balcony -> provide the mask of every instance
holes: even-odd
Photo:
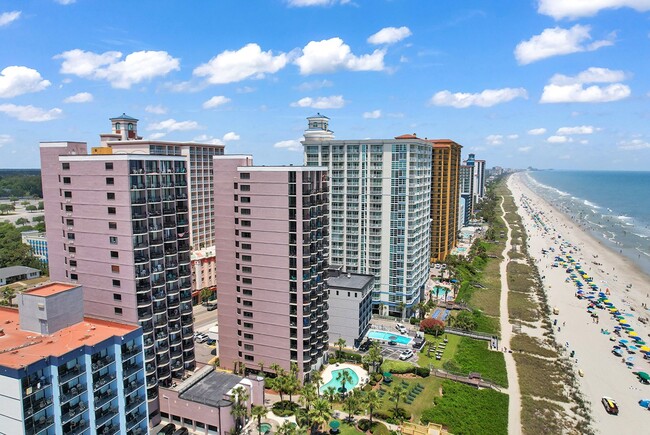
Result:
[[[133,229],[133,234],[145,234],[148,232],[148,228],[145,226],[134,226]]]
[[[39,433],[43,431],[53,425],[54,421],[54,416],[45,417],[47,416],[41,416],[38,420],[34,421],[31,425],[26,422],[25,423],[26,430],[26,434],[30,435],[34,435]]]
[[[151,388],[151,389],[155,388],[158,384],[157,380],[155,376],[147,378],[146,384],[147,388]],[[148,393],[149,399],[151,399],[151,395],[149,394]]]
[[[171,321],[177,321],[180,319],[181,315],[181,311],[178,309],[173,309],[168,312],[170,322]]]
[[[47,408],[51,406],[53,402],[51,398],[42,398],[32,403],[28,402],[24,403],[24,418],[26,419],[41,411],[42,410]]]
[[[151,246],[163,245],[163,241],[162,237],[159,237],[159,236],[157,237],[150,237],[150,238],[149,242]]]
[[[93,358],[93,362],[92,362],[91,366],[93,373],[107,366],[115,361],[115,357],[112,355],[108,355],[103,357],[97,358]]]
[[[99,427],[109,421],[118,414],[118,407],[109,407],[109,408],[96,412],[95,424]],[[101,434],[102,432],[97,431]]]
[[[158,398],[158,389],[156,388],[151,388],[147,390],[147,398],[149,402],[151,402]],[[157,386],[157,382],[156,380],[156,384]]]
[[[127,378],[142,369],[142,365],[135,363],[123,367],[123,377]]]
[[[149,282],[147,281],[139,281],[137,285],[136,286],[136,292],[139,293],[148,293],[151,288],[151,286]]]
[[[51,378],[48,376],[43,376],[39,379],[37,376],[36,378],[32,377],[31,382],[23,388],[23,397],[27,397],[37,392],[42,390],[51,385]]]
[[[155,353],[151,346],[153,346],[154,342],[152,339],[148,347],[150,348],[144,351],[144,358],[147,363],[155,358]]]
[[[96,392],[104,386],[107,385],[116,379],[116,375],[112,373],[103,376],[94,381],[94,391]]]
[[[124,381],[124,396],[128,396],[137,390],[142,386],[137,380],[135,380],[128,382],[129,381]]]
[[[98,427],[96,434],[107,435],[114,435],[120,432],[120,428],[119,423],[114,424],[110,423],[108,424],[103,425],[105,426]]]
[[[146,417],[144,413],[140,412],[135,412],[132,414],[127,414],[126,419],[126,426],[129,430],[133,429],[133,427],[139,423]]]
[[[125,403],[126,411],[128,413],[145,402],[145,400],[143,396],[139,395],[131,397],[128,397]]]
[[[153,312],[156,314],[161,314],[166,313],[167,309],[166,305],[163,303],[155,303],[153,307]]]
[[[62,393],[60,396],[60,401],[62,405],[72,400],[82,394],[86,391],[86,386],[82,384],[76,384],[66,390],[66,386],[62,386]]]
[[[161,202],[161,197],[159,196],[152,195],[147,197],[147,202],[150,204],[157,203]]]
[[[151,298],[150,296],[142,295],[137,295],[137,306],[140,308],[144,308],[148,307],[151,303]]]
[[[65,370],[61,369],[59,372],[59,384],[63,384],[68,382],[84,373],[85,373],[85,366],[77,365],[75,367]]]
[[[182,302],[190,302],[192,298],[192,292],[189,290],[184,290],[180,292],[180,298]]]
[[[192,305],[189,303],[184,302],[184,303],[181,304],[181,313],[184,314],[188,314],[193,312]]]
[[[94,395],[95,409],[99,409],[112,400],[117,397],[117,391],[109,388],[102,393],[98,393]]]
[[[167,341],[159,341],[156,347],[156,352],[159,356],[164,354],[168,351],[169,347],[169,343],[168,345]]]
[[[166,295],[164,291],[159,291],[153,294],[153,300],[156,302],[164,302],[166,299]]]

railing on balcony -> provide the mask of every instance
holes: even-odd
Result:
[[[31,424],[27,422],[25,424],[26,430],[26,434],[30,435],[34,435],[40,433],[46,429],[54,423],[54,416],[42,416],[37,420],[32,422]]]
[[[110,408],[100,410],[96,412],[96,416],[95,421],[96,426],[100,426],[111,420],[113,418],[118,414],[118,407],[108,407]],[[97,432],[100,433],[102,432]]]
[[[100,408],[109,402],[117,397],[117,391],[109,388],[102,393],[97,393],[94,395],[95,409]]]
[[[115,374],[111,373],[108,374],[103,376],[94,381],[94,391],[96,391],[100,389],[104,386],[115,380],[116,376]]]

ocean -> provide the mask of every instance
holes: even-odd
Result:
[[[569,216],[577,223],[589,231],[597,238],[617,252],[627,257],[646,273],[650,275],[650,205],[646,201],[650,200],[650,172],[598,171],[532,171],[525,174],[524,179],[530,188]]]

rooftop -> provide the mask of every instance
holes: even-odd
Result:
[[[215,407],[226,406],[231,404],[230,400],[223,398],[229,391],[240,383],[242,379],[240,376],[218,371],[212,371],[189,388],[179,394],[179,398],[206,405]]]
[[[111,122],[113,120],[128,120],[137,121],[139,120],[123,113],[121,116],[110,118]]]
[[[27,366],[50,356],[61,356],[75,349],[86,345],[91,346],[96,345],[114,336],[123,336],[138,329],[138,327],[86,317],[83,322],[60,330],[50,335],[44,335],[29,331],[25,331],[20,328],[18,309],[4,307],[0,307],[0,322],[4,335],[0,335],[0,366],[17,369]]]
[[[78,286],[61,283],[49,283],[29,290],[27,290],[22,293],[32,295],[46,297],[66,291]]]
[[[367,275],[351,273],[347,274],[342,271],[337,277],[330,269],[329,274],[328,283],[329,287],[343,288],[360,291],[375,279],[373,275]]]
[[[23,266],[9,266],[11,267],[0,268],[0,278],[7,278],[19,275],[37,272],[40,270],[29,267]]]

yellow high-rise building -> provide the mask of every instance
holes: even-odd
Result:
[[[459,169],[461,161],[461,150],[462,146],[449,139],[428,140],[432,145],[431,210],[431,262],[437,262],[444,261],[447,256],[456,245],[458,230],[459,194],[460,189],[459,178]]]

